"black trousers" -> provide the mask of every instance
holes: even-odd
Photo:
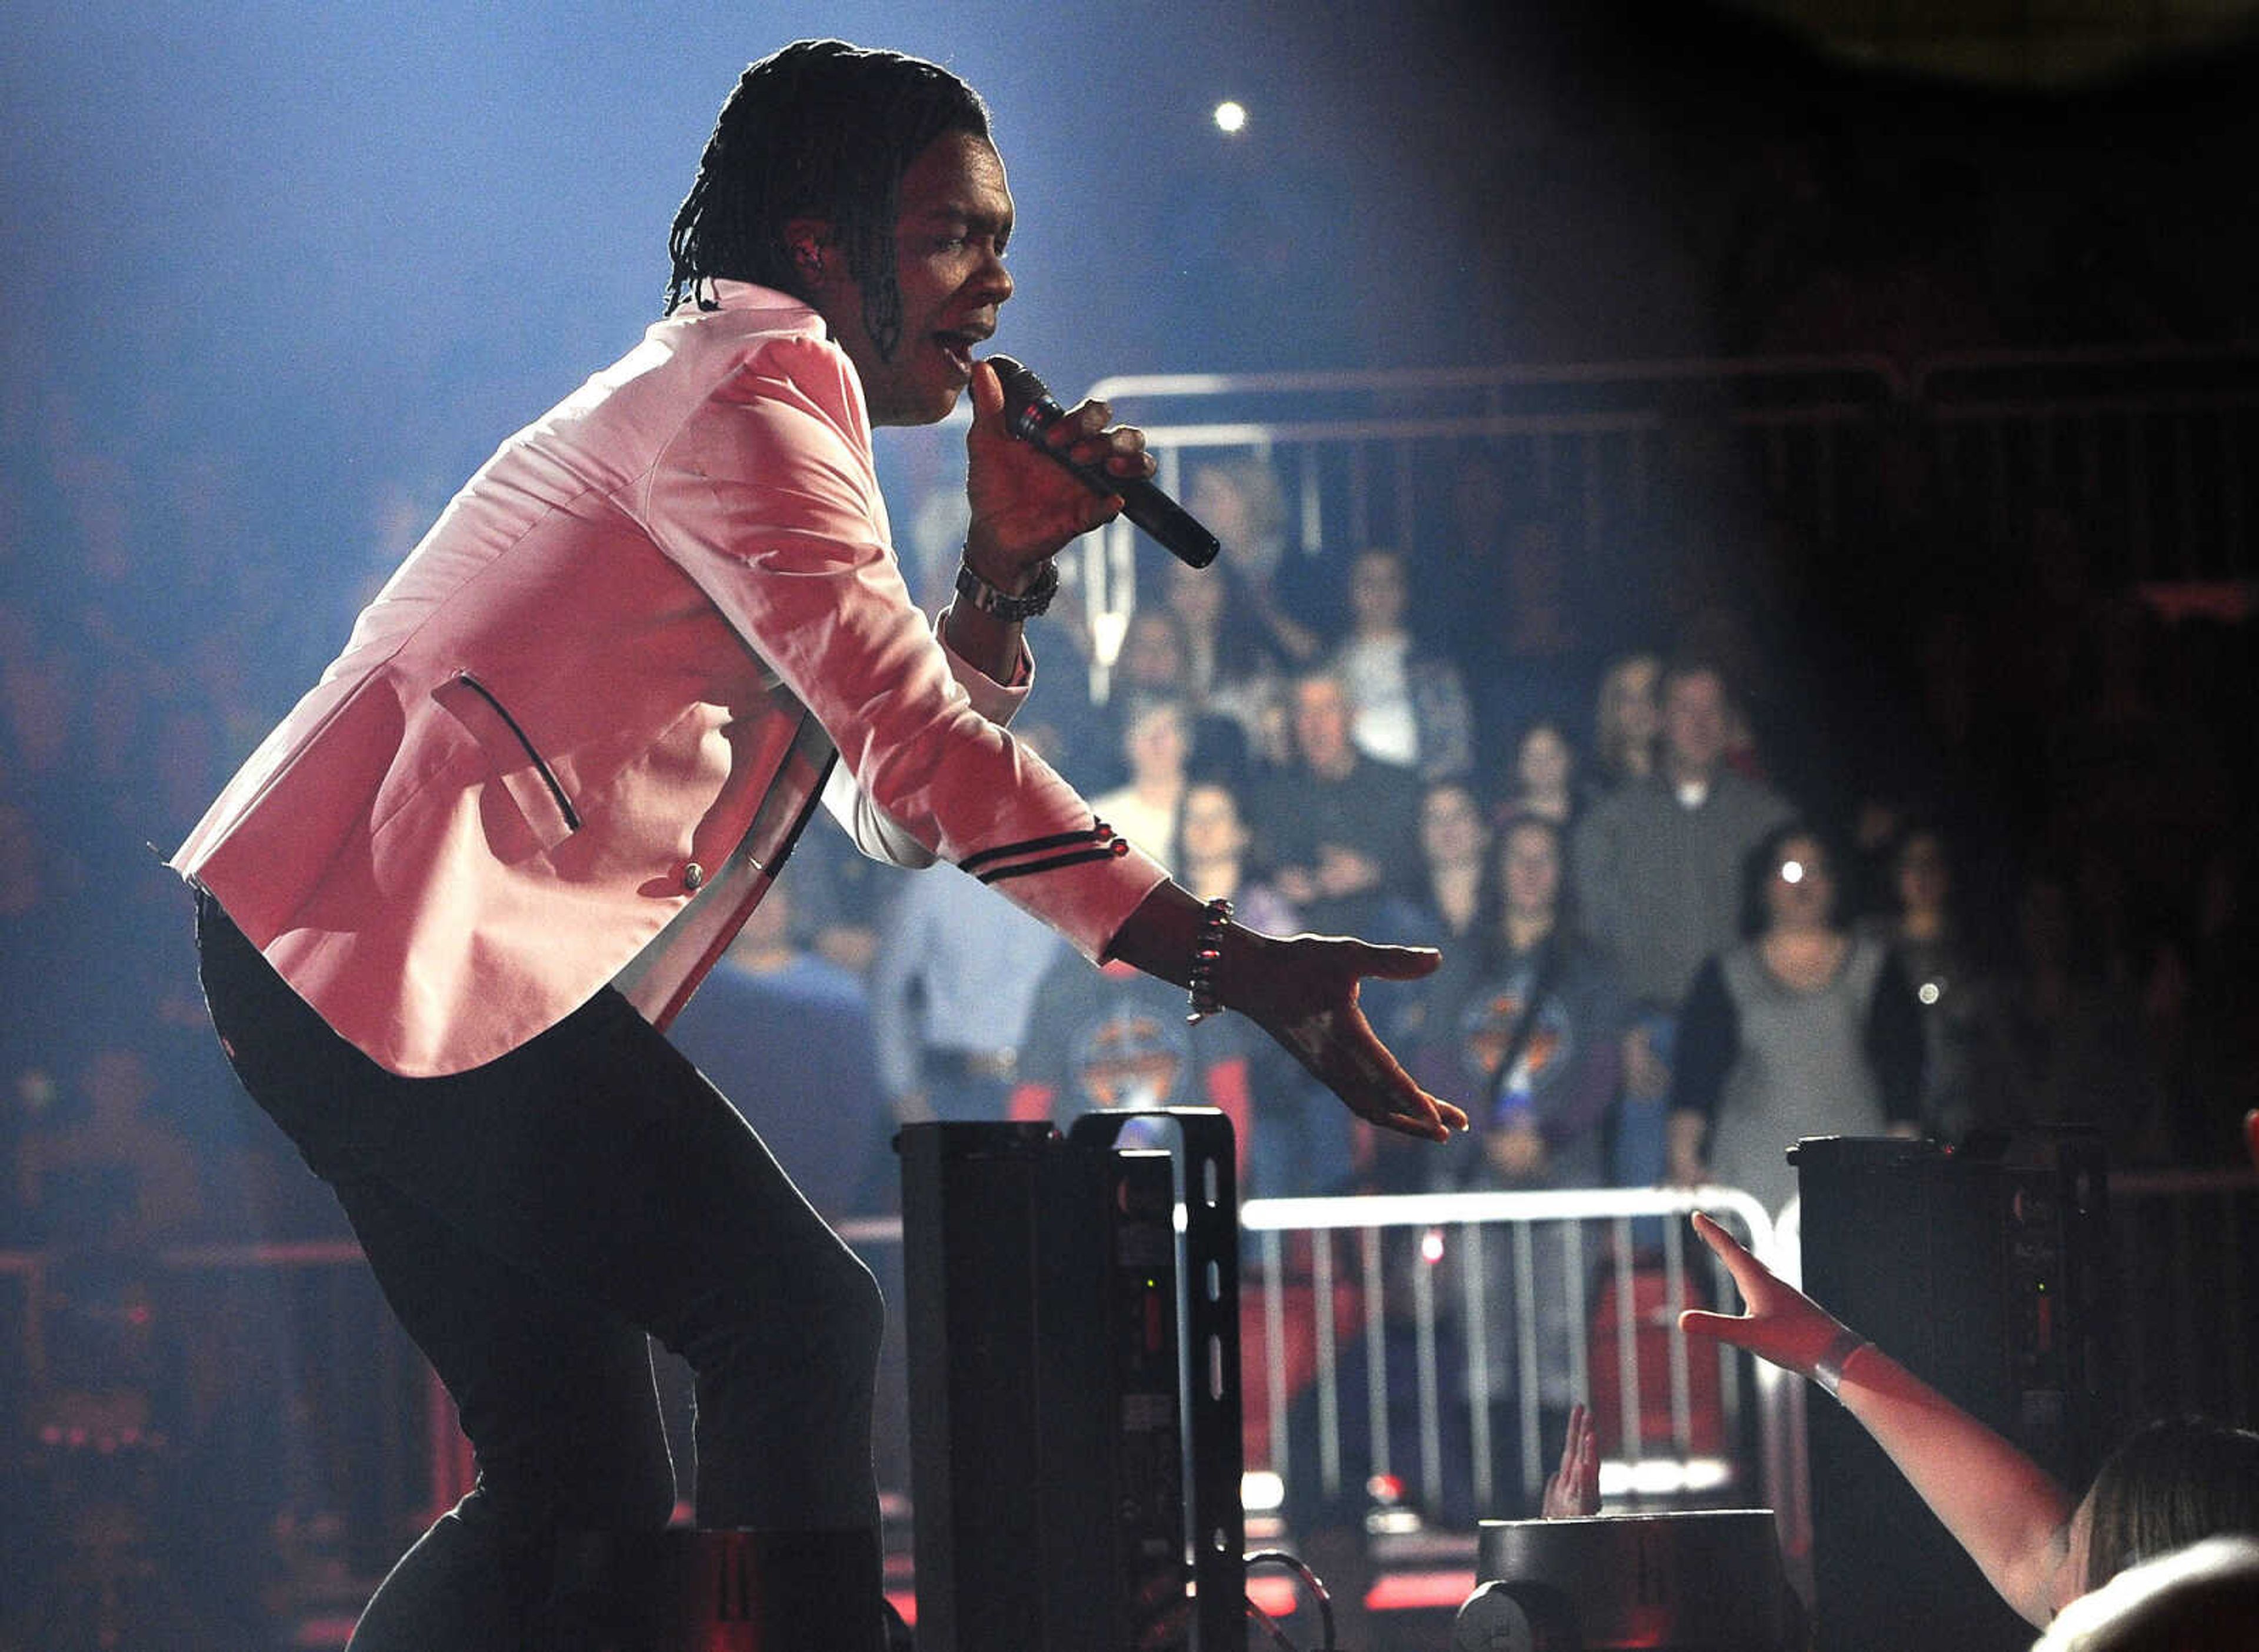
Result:
[[[203,986],[217,1030],[242,1082],[338,1197],[388,1302],[453,1396],[477,1460],[476,1489],[408,1553],[369,1605],[352,1642],[355,1652],[435,1652],[520,1645],[548,1588],[559,1533],[652,1529],[666,1525],[675,1491],[651,1371],[646,1332],[686,1358],[695,1374],[698,1520],[701,1526],[872,1534],[840,1584],[850,1615],[877,1628],[880,1582],[869,1432],[882,1307],[871,1274],[805,1201],[744,1119],[662,1036],[609,988],[556,1027],[498,1060],[460,1075],[412,1079],[388,1072],[337,1036],[275,973],[209,895],[199,895],[198,940]]]

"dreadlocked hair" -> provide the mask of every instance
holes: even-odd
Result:
[[[829,39],[799,40],[749,66],[725,103],[702,154],[697,177],[673,220],[669,243],[673,267],[666,303],[671,313],[688,292],[704,310],[718,307],[699,284],[710,278],[739,279],[806,296],[784,239],[784,226],[795,218],[813,217],[830,223],[863,296],[865,328],[882,358],[891,359],[902,329],[894,251],[900,178],[937,138],[954,131],[989,138],[988,111],[977,93],[951,72],[927,61]]]

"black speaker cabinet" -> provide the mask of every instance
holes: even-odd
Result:
[[[1210,1652],[1244,1646],[1236,1208],[1232,1129],[1220,1111],[1087,1114],[1064,1136],[1046,1124],[923,1123],[901,1131],[918,1644],[928,1652],[1130,1652],[1130,1648]],[[1129,1122],[1175,1140],[1172,1148],[1123,1146],[1119,1139]]]
[[[2026,1452],[2074,1493],[2083,1488],[2118,1428],[2115,1378],[2106,1340],[2109,1328],[2106,1188],[2101,1149],[2091,1132],[2059,1131],[1959,1152],[1900,1139],[1806,1138],[1791,1151],[1800,1182],[1803,1281],[1807,1294]],[[1808,1399],[1817,1648],[1821,1652],[1900,1652],[1910,1647],[1952,1647],[1956,1652],[2023,1652],[2034,1634],[2004,1603],[1856,1421],[1815,1390]]]

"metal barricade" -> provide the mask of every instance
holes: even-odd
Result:
[[[2106,582],[2227,586],[2259,572],[2251,529],[2259,507],[2259,352],[2107,350],[1948,356],[1903,365],[1884,357],[1853,356],[1331,372],[1114,376],[1090,389],[1145,431],[1163,488],[1181,497],[1203,464],[1258,460],[1279,485],[1284,557],[1342,556],[1369,545],[1465,553],[1453,502],[1460,466],[1471,459],[1491,469],[1498,484],[1492,517],[1544,519],[1603,592],[1629,588],[1671,544],[1719,545],[1785,523],[1821,560],[1858,551],[1887,505],[1918,510],[1929,537],[1985,543],[2005,555],[2031,532],[2036,509],[2069,508],[2095,573]],[[1072,571],[1101,695],[1136,602],[1136,530],[1123,520],[1082,541]],[[952,474],[960,436],[953,426],[907,438],[913,484]],[[1227,554],[1238,561],[1259,548],[1234,543]]]
[[[1886,414],[1905,398],[1904,381],[1887,359],[1849,356],[1383,371],[1118,376],[1100,381],[1089,393],[1144,429],[1162,488],[1183,497],[1199,465],[1252,458],[1270,470],[1282,494],[1286,557],[1340,556],[1368,545],[1463,547],[1453,502],[1464,464],[1490,469],[1508,517],[1545,519],[1600,589],[1622,588],[1658,534],[1754,534],[1760,511],[1796,519],[1827,549],[1866,513]],[[1124,518],[1082,542],[1077,572],[1084,618],[1095,651],[1094,685],[1101,694],[1136,602],[1135,530]]]
[[[1614,1440],[1606,1488],[1611,1498],[1702,1497],[1735,1478],[1730,1462],[1689,1466],[1744,1437],[1744,1374],[1757,1399],[1755,1465],[1765,1499],[1779,1509],[1801,1508],[1800,1489],[1790,1483],[1781,1381],[1735,1349],[1691,1347],[1676,1323],[1681,1307],[1735,1303],[1730,1278],[1707,1257],[1708,1291],[1699,1299],[1690,1288],[1686,1214],[1703,1209],[1735,1228],[1759,1257],[1774,1258],[1773,1222],[1755,1199],[1735,1189],[1608,1189],[1251,1200],[1241,1217],[1256,1258],[1247,1298],[1259,1319],[1262,1367],[1245,1372],[1265,1427],[1259,1468],[1284,1478],[1313,1461],[1325,1497],[1343,1492],[1345,1423],[1353,1417],[1371,1453],[1370,1472],[1398,1480],[1431,1506],[1445,1499],[1444,1438],[1466,1442],[1472,1499],[1486,1509],[1514,1499],[1534,1506],[1555,1442],[1541,1438],[1541,1394],[1550,1385],[1584,1399],[1612,1388],[1614,1405],[1600,1424]],[[1700,1385],[1721,1411],[1722,1432],[1697,1454],[1695,1360],[1714,1358],[1718,1380]],[[1500,1423],[1517,1430],[1521,1486],[1493,1484]],[[1414,1358],[1408,1392],[1390,1374],[1386,1344],[1408,1324]],[[1317,1434],[1313,1450],[1287,1437],[1301,1385]],[[1309,1314],[1310,1371],[1300,1379],[1289,1312]],[[1502,1358],[1488,1325],[1504,1301],[1514,1317]],[[1644,1304],[1637,1275],[1660,1271],[1660,1300]],[[1606,1297],[1614,1304],[1604,1337],[1594,1337],[1594,1310]],[[1635,1244],[1635,1228],[1664,1217],[1653,1247]],[[1660,1376],[1642,1356],[1643,1332],[1664,1351]],[[1569,1328],[1551,1349],[1541,1346],[1541,1320]],[[1409,1242],[1409,1265],[1389,1265],[1390,1238]],[[1609,1371],[1591,1369],[1594,1342],[1613,1343]],[[1413,1462],[1396,1461],[1393,1442],[1416,1439]],[[1343,1371],[1361,1364],[1364,1377],[1350,1392]],[[1490,1279],[1493,1258],[1501,1258],[1511,1278]],[[1417,1426],[1406,1429],[1400,1412],[1409,1406]]]

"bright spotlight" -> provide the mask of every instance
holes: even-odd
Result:
[[[1247,111],[1242,104],[1233,100],[1225,100],[1217,105],[1214,112],[1214,118],[1218,129],[1226,133],[1236,133],[1244,129],[1247,120]]]

